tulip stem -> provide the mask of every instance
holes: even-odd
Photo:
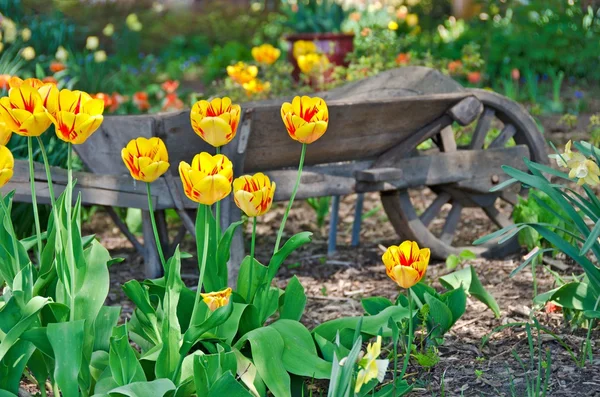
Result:
[[[274,250],[273,254],[278,252],[282,236],[286,222],[300,184],[302,172],[305,156],[307,144],[303,144],[299,163],[297,177],[294,188],[291,195],[278,232]]]
[[[160,258],[163,269],[166,273],[166,263],[158,233],[156,223],[154,211],[152,202],[151,189],[151,183],[146,182],[147,190],[148,206],[152,227],[155,240],[155,244]]]
[[[70,282],[69,292],[70,302],[70,321],[75,321],[75,282],[76,278],[75,271],[75,262],[73,250],[72,225],[72,200],[73,186],[72,163],[72,143],[67,143],[67,170],[68,174],[67,183],[67,187],[65,193],[67,220],[67,243],[66,247],[67,255],[66,254],[68,268],[70,274],[69,278]]]
[[[33,155],[33,138],[28,136],[28,152],[29,160],[30,182],[32,202],[33,209],[34,215],[34,220],[36,232],[36,236],[38,253],[38,262],[41,267],[42,242],[41,235],[41,229],[38,210],[37,203],[36,191],[35,186],[35,175]]]
[[[197,229],[196,237],[197,251],[198,257],[201,261],[199,271],[199,276],[195,301],[190,322],[190,326],[194,324],[197,310],[200,300],[200,295],[202,290],[204,274],[207,261],[210,229],[210,223],[208,219],[210,211],[210,209],[208,205],[199,204],[197,212],[196,225]],[[204,239],[202,253],[200,250],[200,233],[198,233],[198,224],[201,217],[201,212],[204,216],[204,231],[203,235]]]
[[[37,138],[40,149],[43,159],[47,178],[47,182],[50,196],[51,205],[54,210],[55,204],[55,197],[51,172],[49,163],[47,155],[42,139],[38,136]]]
[[[402,379],[406,372],[408,365],[411,351],[413,336],[413,323],[412,296],[410,288],[407,291],[408,302],[409,316],[409,324],[408,322],[409,327],[407,344],[406,348],[406,352],[400,377]]]
[[[253,269],[254,265],[253,264],[255,256],[255,247],[256,235],[257,217],[253,217],[253,225],[251,243],[250,263],[249,278],[248,285],[250,286],[252,285],[253,273]],[[251,288],[248,288],[247,296],[246,298],[246,302],[249,303],[250,299]]]
[[[215,208],[216,228],[216,239],[217,245],[219,244],[221,236],[220,227],[220,219],[221,221],[220,212],[220,200],[215,203]],[[220,147],[216,147],[216,154],[221,154],[221,149]]]

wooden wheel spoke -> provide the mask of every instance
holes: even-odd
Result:
[[[497,148],[504,147],[510,139],[514,136],[516,132],[516,128],[511,124],[506,124],[500,134],[496,137],[488,147],[489,148]]]
[[[451,197],[449,193],[441,192],[436,198],[422,214],[421,213],[420,220],[427,228],[431,222],[440,211],[443,205],[449,201]]]
[[[453,202],[452,207],[447,217],[441,233],[440,240],[447,244],[451,244],[453,240],[460,218],[463,207],[459,202]]]
[[[484,211],[490,220],[499,227],[502,228],[506,227],[512,224],[512,221],[504,214],[498,211],[497,207],[493,206],[483,207]]]
[[[485,108],[483,113],[477,124],[470,143],[469,145],[469,149],[482,149],[484,145],[486,136],[490,128],[493,119],[495,115],[495,111],[490,108]]]

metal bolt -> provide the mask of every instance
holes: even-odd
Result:
[[[499,176],[495,174],[491,176],[491,180],[492,184],[498,184],[499,182]]]

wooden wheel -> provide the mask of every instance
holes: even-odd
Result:
[[[486,222],[485,228],[489,230],[490,223],[502,228],[512,223],[510,214],[516,201],[516,190],[491,193],[475,193],[455,184],[433,186],[430,194],[422,187],[394,191],[382,192],[381,197],[384,208],[394,228],[401,238],[413,240],[426,247],[430,248],[434,257],[443,258],[467,248],[481,256],[496,257],[511,253],[519,248],[516,238],[499,245],[495,241],[487,246],[472,247],[468,245],[473,241],[462,241],[456,237],[460,222],[468,215],[472,216],[475,210],[478,214],[477,222]],[[465,127],[462,138],[455,139],[455,132],[451,126],[444,128],[433,140],[435,146],[430,150],[443,152],[497,148],[515,144],[527,146],[531,160],[543,163],[547,162],[544,141],[533,119],[522,106],[498,94],[482,90],[471,90],[485,106],[477,121],[469,126]],[[497,183],[502,170],[490,171],[491,183]]]

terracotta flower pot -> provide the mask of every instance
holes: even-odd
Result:
[[[293,77],[298,80],[300,72],[298,64],[293,55],[293,49],[294,43],[301,40],[314,42],[321,53],[326,54],[330,62],[335,65],[342,66],[349,66],[345,59],[347,54],[353,51],[353,45],[354,33],[300,33],[290,35],[285,38],[289,42],[288,55],[288,59],[294,66]]]

